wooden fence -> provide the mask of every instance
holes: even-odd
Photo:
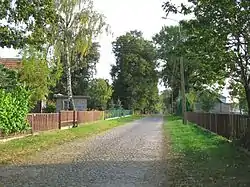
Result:
[[[250,118],[249,116],[233,114],[223,114],[205,113],[201,113],[187,112],[187,117],[188,121],[196,124],[208,130],[224,137],[231,140],[235,140],[240,143],[243,147],[250,149]]]
[[[60,129],[64,127],[70,126],[74,124],[82,124],[84,123],[97,121],[103,119],[104,115],[104,111],[62,111],[59,113],[44,113],[30,114],[26,117],[31,127],[32,131],[32,133],[38,132],[51,130]]]

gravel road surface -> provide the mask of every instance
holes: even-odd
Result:
[[[163,136],[162,127],[163,121],[161,117],[150,117],[135,121],[126,125],[117,127],[111,130],[85,140],[79,140],[64,144],[47,151],[38,154],[30,159],[25,165],[19,166],[8,166],[0,168],[0,186],[13,187],[27,187],[31,186],[37,187],[41,186],[48,187],[134,187],[151,187],[166,186],[165,166],[165,162],[163,158]]]

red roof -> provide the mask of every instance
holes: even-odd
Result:
[[[20,67],[21,63],[21,59],[19,58],[0,58],[0,64],[3,64],[6,68],[15,69]]]

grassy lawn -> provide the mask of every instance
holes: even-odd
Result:
[[[175,117],[166,117],[164,127],[166,138],[167,160],[168,172],[167,170],[169,186],[185,186],[223,187],[233,187],[250,186],[250,156],[240,152],[223,138],[204,131],[197,127],[191,124],[189,125],[182,125],[182,122]]]
[[[46,132],[35,136],[30,136],[25,138],[4,143],[0,143],[0,165],[5,164],[21,163],[26,157],[31,155],[39,151],[48,149],[56,145],[60,144],[77,139],[89,137],[90,136],[108,130],[117,126],[122,125],[137,119],[142,118],[139,116],[132,116],[128,117],[117,119],[106,121],[100,121],[90,124],[86,124],[81,126],[77,128],[65,130],[57,131]]]

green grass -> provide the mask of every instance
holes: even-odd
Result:
[[[47,132],[39,134],[40,135],[30,136],[25,138],[4,143],[0,143],[0,165],[4,164],[8,164],[21,163],[29,156],[34,154],[39,151],[45,150],[57,145],[77,139],[85,138],[95,134],[100,133],[120,125],[122,125],[137,119],[142,118],[139,116],[132,116],[128,117],[122,118],[106,121],[100,121],[90,124],[85,124],[76,128],[66,130],[56,131]]]
[[[166,138],[166,145],[168,153],[167,157],[169,186],[185,186],[224,187],[231,187],[250,186],[250,156],[237,150],[238,149],[221,137],[202,130],[198,127],[192,124],[186,125],[182,125],[182,121],[177,119],[174,117],[166,117],[164,127]]]

